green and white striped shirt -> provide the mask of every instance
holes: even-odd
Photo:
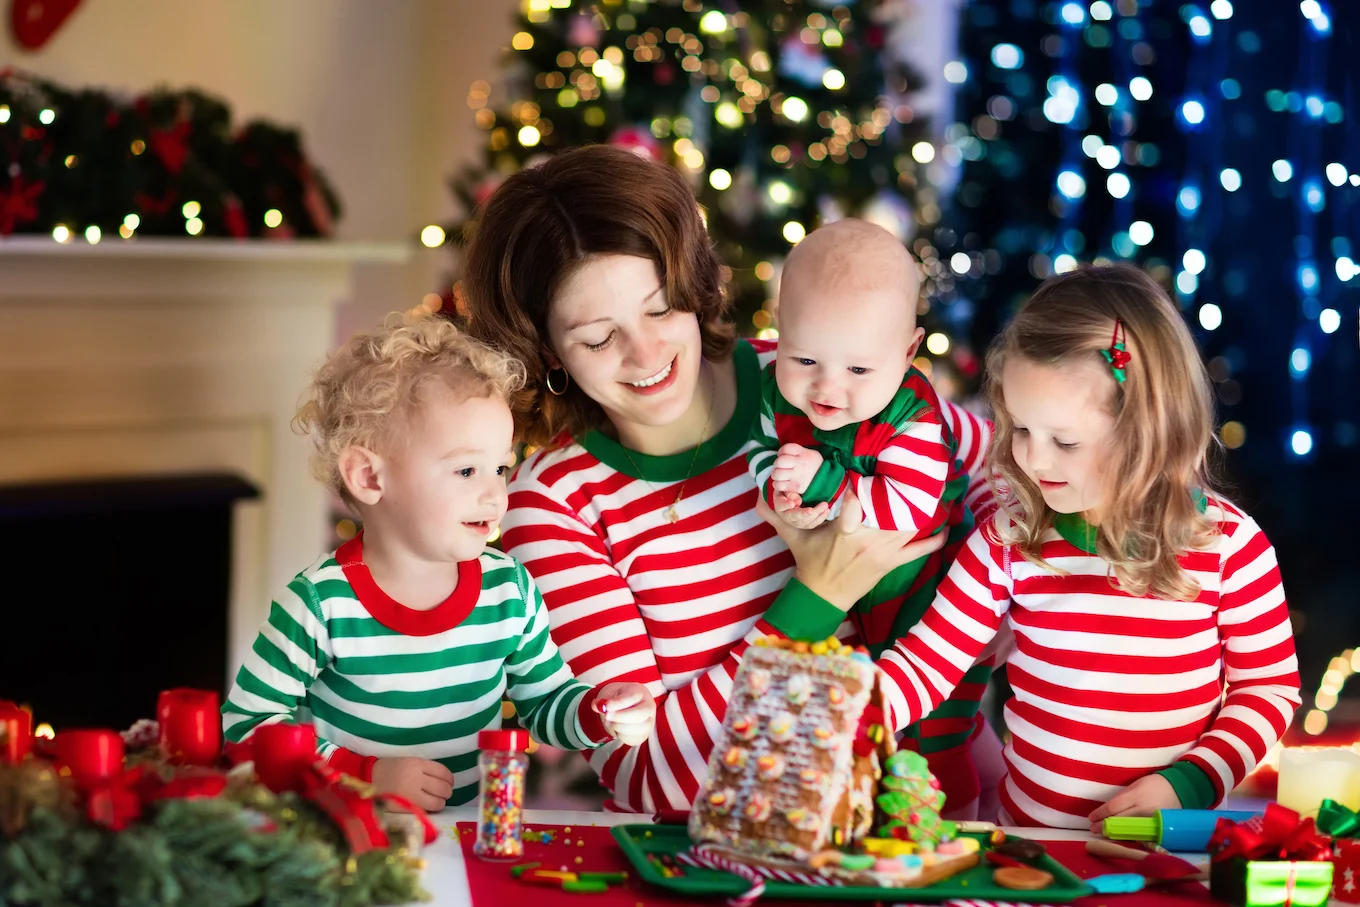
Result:
[[[362,534],[296,576],[275,601],[223,707],[225,737],[240,742],[261,724],[288,719],[315,725],[321,754],[337,769],[368,778],[375,758],[413,756],[440,762],[455,775],[450,807],[473,801],[478,788],[477,732],[501,727],[501,699],[508,693],[524,725],[538,741],[563,749],[593,749],[609,739],[601,720],[590,707],[595,690],[574,678],[550,637],[546,607],[528,572],[511,557],[488,547],[477,559],[461,563],[457,588],[448,600],[425,612],[403,607],[381,591],[362,562]]]

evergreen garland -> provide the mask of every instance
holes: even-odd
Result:
[[[237,126],[225,101],[195,90],[158,89],[139,96],[122,96],[94,89],[74,89],[13,69],[0,70],[0,235],[31,233],[52,235],[60,241],[119,241],[139,236],[266,238],[325,237],[341,214],[340,201],[325,177],[306,157],[298,131],[257,120]]]
[[[408,851],[406,838],[397,831],[389,848],[351,855],[338,828],[317,808],[292,792],[278,795],[236,772],[220,797],[161,800],[148,805],[137,822],[115,833],[88,821],[76,807],[74,792],[47,763],[33,758],[18,766],[0,765],[0,907],[182,907],[365,907],[377,904],[399,904],[426,899],[417,874],[423,862]]]

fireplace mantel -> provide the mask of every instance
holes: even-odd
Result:
[[[230,471],[262,489],[262,501],[238,504],[235,524],[228,657],[231,673],[248,650],[274,592],[319,555],[327,544],[328,494],[309,476],[307,440],[293,434],[290,424],[309,373],[334,342],[336,306],[350,297],[353,265],[402,265],[412,250],[401,244],[149,239],[61,244],[42,236],[0,240],[0,484]],[[185,601],[185,620],[193,620],[193,601]]]

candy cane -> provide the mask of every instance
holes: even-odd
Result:
[[[840,881],[813,874],[808,874],[757,866],[752,866],[732,860],[713,851],[710,845],[701,845],[692,851],[677,854],[677,860],[686,864],[728,872],[752,883],[752,887],[743,895],[728,902],[731,907],[747,907],[764,893],[764,878],[780,881],[817,887],[833,887],[843,885]]]
[[[739,877],[748,882],[750,886],[744,894],[727,900],[728,907],[749,907],[764,894],[765,884],[762,875],[752,867],[717,854],[707,845],[701,845],[690,852],[680,854],[679,858],[687,862],[730,873]]]

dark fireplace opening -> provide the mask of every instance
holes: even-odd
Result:
[[[56,727],[95,726],[125,729],[138,719],[154,717],[157,694],[165,688],[184,686],[222,691],[225,683],[234,503],[259,497],[259,489],[236,475],[215,473],[143,478],[0,486],[0,542],[7,588],[0,614],[0,698],[32,706],[34,724],[46,722]]]

